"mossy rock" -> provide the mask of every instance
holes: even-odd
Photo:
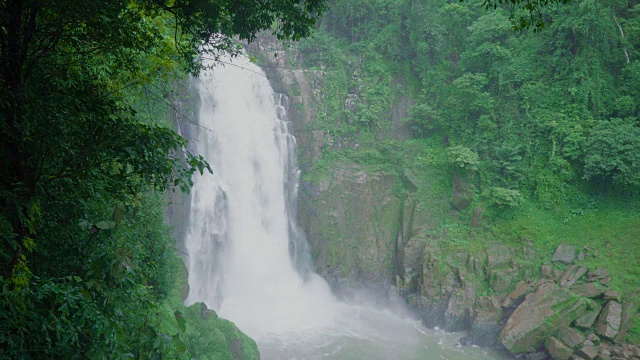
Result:
[[[543,345],[545,340],[555,334],[558,329],[567,326],[586,311],[587,305],[587,299],[581,297],[564,288],[551,283],[541,285],[536,292],[528,296],[526,300],[516,309],[507,322],[500,335],[501,342],[511,353],[516,354],[540,349]]]
[[[192,305],[185,309],[184,314],[186,321],[186,331],[185,342],[187,350],[192,358],[208,360],[248,360],[260,358],[258,349],[255,341],[243,333],[230,321],[219,318],[212,309],[203,309],[202,303],[197,303]]]

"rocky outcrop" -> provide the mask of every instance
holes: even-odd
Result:
[[[528,296],[524,302],[515,310],[505,325],[500,334],[501,343],[512,353],[521,353],[538,349],[543,345],[544,341],[553,335],[558,329],[571,323],[586,310],[586,301],[569,291],[552,283],[542,284],[536,292]]]
[[[573,350],[561,341],[554,337],[548,337],[546,344],[546,348],[553,359],[566,360],[570,359],[573,354]]]
[[[560,245],[556,250],[552,258],[552,262],[558,262],[568,264],[570,264],[574,262],[576,254],[576,248],[571,245]]]
[[[622,307],[617,301],[609,300],[600,314],[596,328],[596,333],[600,336],[610,340],[613,340],[617,334],[620,328],[621,321]]]
[[[398,238],[401,233],[404,203],[393,194],[394,185],[399,179],[395,176],[382,173],[373,175],[366,172],[358,165],[345,163],[334,169],[331,175],[317,184],[306,184],[301,193],[308,201],[301,204],[299,211],[301,223],[307,235],[317,269],[324,275],[335,282],[342,280],[348,281],[352,284],[362,284],[379,285],[384,288],[388,287],[390,280],[394,278],[394,271]]]
[[[220,359],[247,360],[260,358],[259,352],[255,341],[243,333],[231,322],[218,317],[215,311],[210,309],[203,303],[196,303],[184,309],[183,313],[176,312],[176,317],[184,319],[182,332],[184,333],[184,342],[192,358],[207,360]]]

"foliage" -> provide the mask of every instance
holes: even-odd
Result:
[[[189,189],[194,172],[212,171],[201,156],[187,152],[187,141],[172,130],[167,122],[169,115],[184,117],[178,108],[180,79],[203,68],[203,59],[239,51],[232,38],[252,40],[258,31],[269,29],[281,39],[298,39],[309,34],[325,5],[325,0],[245,1],[162,1],[150,0],[85,2],[62,0],[38,1],[10,0],[0,3],[0,162],[0,305],[0,358],[188,358],[185,330],[181,317],[166,309],[165,302],[175,283],[170,273],[176,271],[170,236],[162,218],[162,192]],[[171,332],[163,332],[161,324],[173,324]]]
[[[499,207],[508,207],[513,208],[519,206],[523,201],[523,197],[518,190],[508,189],[499,187],[495,187],[491,189],[490,196],[491,202],[495,205]]]
[[[586,144],[589,150],[584,157],[584,178],[610,178],[621,185],[636,186],[640,185],[640,129],[635,118],[624,119],[614,118],[613,119],[598,121],[590,131]]]
[[[638,161],[640,74],[640,4],[623,1],[475,1],[345,0],[326,13],[316,35],[293,49],[303,69],[306,55],[301,49],[327,49],[335,62],[324,61],[322,70],[331,75],[311,84],[318,116],[323,119],[304,130],[329,131],[332,145],[323,147],[321,158],[304,177],[311,180],[330,178],[336,165],[355,162],[370,172],[391,172],[409,180],[398,182],[398,197],[410,196],[425,207],[441,211],[439,220],[447,241],[478,246],[484,241],[510,242],[523,236],[535,242],[540,256],[551,255],[559,243],[585,244],[608,255],[587,260],[592,265],[609,269],[620,277],[613,286],[628,295],[637,287],[637,221]],[[452,193],[451,163],[458,169],[472,168],[474,176],[466,180],[468,187],[481,194],[470,207],[452,216],[444,208]],[[468,226],[474,209],[486,208],[483,224],[477,228]],[[345,111],[345,103],[354,97],[367,112]],[[411,129],[410,134],[397,130],[403,126]],[[399,100],[411,98],[411,107]],[[611,242],[614,250],[606,250],[606,242]],[[391,142],[393,151],[382,151]]]
[[[454,143],[478,155],[476,184],[481,190],[496,187],[518,190],[524,198],[534,197],[543,207],[554,207],[566,199],[573,184],[589,179],[587,186],[598,186],[602,181],[634,186],[634,128],[612,125],[608,131],[605,125],[617,118],[638,118],[638,109],[634,100],[640,92],[637,86],[640,42],[628,35],[636,29],[638,11],[633,5],[616,2],[524,1],[451,3],[437,0],[422,2],[403,0],[364,2],[355,0],[343,2],[330,9],[322,20],[319,33],[299,46],[297,56],[302,60],[316,58],[305,49],[324,49],[314,54],[341,60],[322,62],[325,77],[314,86],[322,91],[322,97],[315,98],[319,121],[312,130],[329,130],[334,142],[350,147],[355,145],[369,147],[367,138],[396,138],[398,99],[408,95],[415,99],[404,121],[410,125],[416,138],[440,138],[445,146]],[[533,15],[543,15],[548,27],[535,35],[527,31],[513,32],[508,17],[520,16],[519,7]],[[345,109],[345,103],[356,104],[353,110]],[[499,5],[489,13],[484,8]],[[615,127],[620,130],[617,136],[612,132]]]
[[[510,7],[511,15],[510,20],[514,29],[520,30],[533,26],[535,31],[539,31],[545,28],[545,27],[550,21],[544,18],[544,12],[545,8],[553,4],[567,4],[573,0],[483,0],[482,6],[488,9],[495,8],[504,4]]]
[[[447,149],[450,160],[456,167],[463,169],[475,171],[478,168],[479,160],[478,154],[470,149],[463,146],[457,146]]]

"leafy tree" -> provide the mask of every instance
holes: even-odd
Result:
[[[598,121],[594,127],[589,131],[586,146],[588,150],[584,156],[584,178],[608,178],[619,184],[627,186],[640,186],[640,128],[635,118],[624,119],[614,118],[612,119]]]
[[[0,330],[0,357],[28,358],[30,353],[39,358],[139,357],[175,351],[186,356],[179,336],[162,335],[157,324],[160,303],[172,282],[164,274],[173,270],[169,236],[161,221],[159,194],[171,188],[189,189],[193,172],[211,171],[205,159],[186,151],[186,141],[152,115],[140,113],[152,100],[154,107],[166,107],[174,101],[164,90],[189,72],[195,74],[203,67],[202,59],[239,51],[232,38],[252,40],[259,30],[270,29],[280,38],[295,39],[308,35],[324,6],[324,0],[242,1],[168,1],[150,0],[128,1],[10,0],[0,3],[0,149],[0,283],[0,305],[3,318]]]
[[[524,29],[533,26],[536,31],[542,30],[550,21],[544,15],[544,9],[549,6],[555,4],[567,4],[573,0],[483,0],[481,5],[487,9],[496,9],[496,7],[504,5],[510,8],[510,20],[514,29]]]

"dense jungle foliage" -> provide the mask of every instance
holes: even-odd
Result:
[[[321,0],[283,1],[123,1],[7,0],[0,3],[0,161],[0,359],[138,358],[228,358],[231,350],[244,358],[258,358],[256,345],[224,320],[208,318],[198,309],[185,308],[178,293],[180,262],[172,248],[173,241],[163,221],[163,191],[188,190],[192,174],[211,170],[203,157],[185,151],[186,140],[175,133],[169,119],[191,121],[175,107],[184,89],[180,80],[202,68],[200,53],[210,57],[238,50],[231,37],[251,40],[259,30],[270,29],[281,38],[296,39],[308,34],[324,5]]]
[[[490,240],[515,241],[523,236],[535,242],[549,257],[560,242],[599,249],[601,256],[587,260],[595,266],[605,267],[615,272],[614,287],[625,294],[637,293],[640,276],[640,217],[638,213],[638,192],[640,180],[640,3],[636,0],[586,0],[548,3],[529,24],[544,23],[544,28],[522,27],[520,19],[530,15],[526,8],[513,8],[498,2],[495,11],[486,11],[487,1],[344,0],[330,7],[313,36],[292,47],[288,66],[307,70],[316,93],[315,120],[306,125],[306,131],[323,131],[325,138],[321,161],[305,164],[307,182],[325,178],[337,162],[356,162],[369,170],[398,174],[397,195],[402,198],[410,196],[441,213],[441,226],[433,231],[454,246],[472,248]],[[631,332],[635,342],[640,341],[640,326]]]

